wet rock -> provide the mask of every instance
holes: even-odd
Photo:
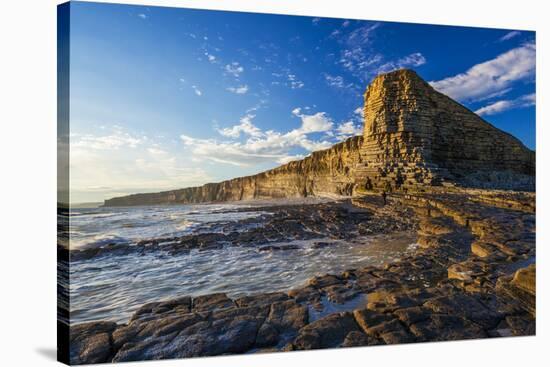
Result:
[[[229,319],[233,319],[237,318],[241,316],[251,316],[263,319],[266,317],[270,309],[269,305],[265,305],[263,306],[254,306],[238,308],[236,307],[223,308],[214,310],[210,314],[210,320]]]
[[[342,280],[338,277],[334,275],[323,275],[325,276],[321,276],[315,277],[309,280],[308,285],[317,288],[323,288],[334,285],[343,283],[342,282]]]
[[[113,345],[115,350],[120,349],[124,344],[129,343],[135,344],[150,338],[159,338],[185,329],[200,322],[205,321],[207,315],[199,313],[189,313],[182,315],[173,315],[162,317],[158,317],[150,319],[137,319],[131,322],[127,325],[119,326],[112,334]]]
[[[499,278],[496,284],[496,292],[501,297],[504,304],[512,304],[528,312],[533,316],[536,316],[536,269],[534,265],[532,265],[526,268],[520,269],[512,276],[503,276]]]
[[[471,248],[472,253],[475,255],[483,258],[491,256],[493,254],[498,251],[496,247],[496,246],[493,245],[489,243],[478,241],[476,241],[472,243]]]
[[[520,336],[529,335],[536,335],[536,320],[529,315],[524,315],[522,316],[508,316],[505,320],[510,329],[512,335]]]
[[[440,314],[432,314],[428,320],[418,322],[410,326],[410,329],[413,335],[420,341],[433,341],[456,340],[482,338],[487,337],[486,332],[476,324],[457,316]]]
[[[479,300],[471,296],[459,293],[440,297],[427,301],[423,306],[431,310],[435,313],[457,316],[470,320],[487,329],[495,327],[503,317],[502,315],[485,307]]]
[[[382,322],[368,329],[368,335],[376,336],[380,338],[387,344],[393,344],[403,342],[408,342],[413,341],[413,337],[404,327],[399,320],[395,318],[392,318],[387,321]]]
[[[332,314],[311,323],[299,330],[298,336],[294,340],[293,345],[295,349],[302,350],[337,347],[343,343],[347,335],[352,331],[360,331],[355,321],[352,314],[348,312]]]
[[[512,281],[513,285],[514,285],[531,294],[536,294],[536,266],[533,264],[526,268],[520,269],[514,274]]]
[[[289,299],[289,297],[287,294],[280,292],[276,292],[272,293],[261,294],[252,296],[245,296],[235,300],[238,307],[261,306],[265,305],[269,305],[276,302],[285,301]]]
[[[375,338],[368,336],[362,332],[358,331],[350,331],[346,336],[341,346],[344,347],[358,347],[363,346],[378,345],[383,343]]]
[[[306,325],[308,321],[308,314],[306,306],[299,304],[292,300],[282,302],[278,302],[271,305],[270,311],[266,321],[275,327],[280,332],[291,332],[300,329]]]
[[[367,335],[376,336],[376,331],[375,327],[379,326],[381,324],[385,323],[394,319],[395,318],[390,315],[373,311],[366,309],[362,309],[353,311],[353,315],[357,323],[360,327]]]
[[[118,325],[112,322],[91,322],[72,326],[70,329],[70,358],[71,364],[88,364],[108,362],[113,352],[112,346],[110,340],[111,334]]]
[[[288,295],[296,300],[296,302],[312,302],[319,301],[321,296],[319,290],[312,286],[307,286],[305,287],[293,289],[288,292]]]
[[[388,332],[381,332],[380,337],[384,342],[386,344],[397,344],[410,343],[416,341],[414,336],[401,326],[397,330],[393,330]]]
[[[405,308],[394,311],[394,315],[398,317],[400,321],[409,326],[418,322],[423,321],[429,319],[430,315],[433,314],[429,310],[425,308],[420,306]]]
[[[276,251],[283,250],[281,251],[290,250],[295,250],[301,248],[297,245],[266,245],[268,246],[263,246],[259,248],[258,247],[258,251],[263,252]]]
[[[314,242],[312,246],[313,249],[320,249],[332,246],[334,245],[334,243],[328,242]]]
[[[279,338],[280,332],[271,324],[266,322],[262,324],[260,328],[256,337],[255,345],[260,348],[267,347],[275,345],[279,342]]]
[[[353,288],[349,285],[334,285],[323,288],[322,291],[326,294],[328,301],[339,304],[343,304],[351,299],[355,298],[358,293],[357,289]]]
[[[163,302],[154,302],[146,304],[139,308],[133,315],[131,321],[141,318],[149,317],[152,315],[159,315],[167,312],[174,311],[180,313],[186,313],[190,312],[191,308],[191,297],[186,296]]]
[[[383,290],[381,291],[372,292],[367,295],[368,302],[367,307],[370,310],[383,312],[394,311],[400,308],[405,308],[415,306],[417,305],[417,301],[404,292],[396,290],[392,291]]]
[[[158,337],[145,339],[136,343],[126,343],[118,352],[112,361],[116,362],[142,360],[174,358],[181,358],[197,356],[219,355],[229,353],[241,353],[249,349],[254,345],[257,332],[263,319],[252,316],[243,315],[232,318],[219,319],[212,322],[202,321],[180,331]]]
[[[197,297],[193,299],[193,312],[202,311],[209,311],[209,310],[233,307],[235,306],[234,302],[224,293],[216,293]]]
[[[451,265],[448,269],[448,279],[454,279],[461,280],[471,282],[476,276],[480,276],[484,274],[482,267],[477,263],[469,261],[467,262],[459,263]]]

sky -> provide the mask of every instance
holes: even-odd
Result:
[[[256,173],[305,156],[362,132],[363,92],[376,75],[402,68],[413,69],[436,89],[458,101],[497,127],[514,135],[530,148],[535,150],[535,33],[528,31],[442,26],[343,19],[323,18],[111,4],[73,2],[71,6],[70,41],[70,170],[71,202],[98,202],[111,197],[140,192],[154,192],[193,186]]]

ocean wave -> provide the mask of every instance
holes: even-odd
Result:
[[[130,241],[126,238],[120,236],[108,234],[102,234],[89,238],[76,239],[70,238],[70,249],[84,249],[99,248],[104,247],[108,245],[113,244],[129,243]]]

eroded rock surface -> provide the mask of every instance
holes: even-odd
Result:
[[[420,244],[415,253],[384,266],[349,270],[339,274],[329,274],[312,278],[303,286],[284,293],[267,293],[232,299],[221,293],[194,297],[182,296],[171,300],[143,305],[124,326],[106,322],[95,322],[71,326],[71,359],[74,364],[188,357],[212,355],[375,345],[522,335],[535,335],[536,294],[534,194],[525,193],[491,192],[491,201],[479,197],[489,193],[477,190],[446,190],[417,194],[393,194],[388,199],[389,205],[383,206],[377,197],[355,198],[354,203],[375,215],[396,216],[406,208],[414,213]]]

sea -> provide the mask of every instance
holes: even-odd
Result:
[[[381,235],[362,237],[347,242],[324,238],[291,241],[283,243],[297,245],[297,249],[282,251],[260,251],[255,247],[226,246],[220,249],[196,250],[175,255],[162,251],[140,255],[136,252],[124,255],[108,255],[70,262],[70,312],[71,324],[105,319],[125,324],[136,309],[147,303],[188,295],[193,296],[219,292],[224,292],[233,297],[288,290],[302,285],[314,275],[337,274],[349,269],[382,264],[394,261],[416,248],[415,239],[409,232],[389,236]],[[115,243],[128,243],[137,245],[140,241],[149,239],[173,237],[202,232],[222,231],[225,224],[269,214],[254,204],[247,203],[234,204],[162,206],[78,208],[70,210],[70,249],[83,249]],[[318,241],[332,242],[330,246],[317,248],[313,245]]]

